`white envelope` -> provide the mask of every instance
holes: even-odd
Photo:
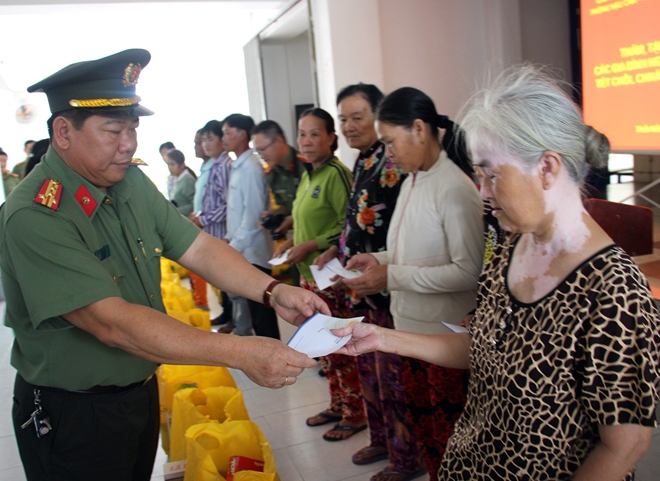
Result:
[[[280,256],[272,259],[268,261],[268,263],[274,266],[280,265],[284,263],[290,254],[291,248],[286,251]]]
[[[360,277],[362,274],[361,272],[355,269],[349,270],[343,267],[337,258],[334,258],[325,265],[336,274],[344,278],[349,279]]]
[[[329,269],[326,264],[321,270],[315,265],[310,265],[310,270],[313,276],[314,280],[317,285],[319,290],[323,290],[329,287],[335,283],[329,279],[335,277],[336,273]]]
[[[342,347],[350,340],[352,336],[337,337],[329,330],[345,327],[355,322],[361,322],[365,317],[360,317],[345,319],[328,316],[318,313],[305,321],[296,331],[287,344],[290,347],[313,358],[327,355],[335,352]]]

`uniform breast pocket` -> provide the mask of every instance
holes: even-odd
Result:
[[[122,282],[125,275],[125,272],[121,265],[113,255],[108,257],[101,260],[101,264],[104,268],[109,274],[113,281],[119,285]]]
[[[160,264],[160,259],[163,254],[163,245],[160,238],[155,235],[147,237],[143,241],[144,250],[143,254],[146,258],[147,265],[156,264]]]

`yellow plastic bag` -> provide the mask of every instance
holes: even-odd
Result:
[[[167,309],[178,310],[178,311],[187,312],[195,307],[194,299],[190,290],[175,283],[171,282],[161,282],[161,291],[164,303]]]
[[[169,308],[166,303],[166,309],[167,315],[176,319],[186,324],[191,325],[191,322],[189,314],[181,311],[179,310]]]
[[[173,401],[170,442],[170,461],[177,461],[186,459],[186,449],[185,432],[191,426],[198,424],[213,422],[223,423],[227,421],[244,420],[249,420],[249,416],[245,407],[241,390],[236,388],[228,387],[214,387],[201,390],[196,388],[179,390],[174,394]]]
[[[164,364],[158,368],[157,373],[159,384],[160,406],[167,411],[172,411],[173,396],[175,392],[182,388],[186,388],[195,387],[201,389],[223,386],[236,387],[235,382],[227,367],[211,366],[187,365],[170,365]]]
[[[226,367],[187,365],[170,365],[164,364],[159,367],[156,372],[158,380],[160,407],[161,435],[162,447],[166,453],[170,455],[170,445],[171,417],[174,393],[180,389],[191,388],[198,388],[203,389],[222,386],[236,387],[233,377]]]
[[[210,331],[211,329],[210,317],[210,313],[201,309],[197,308],[193,308],[188,312],[190,324],[193,326],[203,330]]]
[[[161,257],[161,280],[165,282],[172,282],[180,284],[180,277],[172,261],[168,259]]]
[[[257,425],[250,421],[228,421],[222,424],[214,423],[200,424],[192,426],[186,431],[187,453],[187,466],[184,481],[225,481],[230,456],[244,456],[265,462],[264,472],[242,471],[234,475],[234,481],[279,481],[276,471],[276,465],[270,444]]]

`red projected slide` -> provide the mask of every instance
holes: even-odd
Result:
[[[660,0],[581,0],[581,24],[584,114],[586,123],[592,125],[609,137],[613,150],[625,152],[660,152]]]

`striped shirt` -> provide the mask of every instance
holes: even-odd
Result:
[[[204,231],[213,236],[220,239],[224,239],[226,234],[227,201],[229,178],[229,174],[231,166],[231,160],[227,153],[223,152],[215,161],[210,170],[208,182],[204,191],[202,202],[202,212],[200,216],[200,221],[203,226]]]

